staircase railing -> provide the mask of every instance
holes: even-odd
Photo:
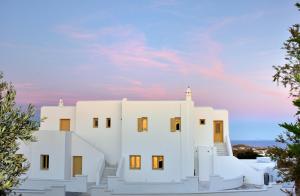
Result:
[[[79,138],[92,147],[99,152],[103,153],[100,149],[93,144],[91,143],[87,140],[75,132],[73,130],[71,133]]]
[[[100,184],[103,173],[105,166],[105,159],[103,158],[99,158],[98,162],[97,171],[96,182],[96,186],[99,186]]]
[[[96,185],[99,185],[101,180],[102,175],[105,167],[105,158],[103,152],[94,145],[85,139],[75,132],[71,132],[73,135],[79,138],[93,148],[97,151],[101,153],[103,155],[99,157],[98,160],[97,168],[96,173],[97,174],[96,177]]]
[[[225,138],[226,149],[228,154],[228,156],[233,156],[232,148],[230,139],[228,133]]]
[[[123,177],[123,174],[124,170],[123,172],[124,168],[124,157],[121,157],[118,163],[117,171],[116,172],[116,176],[119,177]]]

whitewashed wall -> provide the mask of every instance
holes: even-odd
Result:
[[[104,153],[107,162],[112,165],[116,165],[120,157],[121,145],[121,101],[79,101],[76,105],[76,133],[88,141],[93,144]],[[93,128],[93,118],[97,118],[95,117],[99,118],[98,124],[99,124],[98,128]],[[111,128],[106,128],[106,118],[111,118]]]
[[[66,145],[70,147],[70,144],[66,144],[67,138],[65,132],[55,131],[39,131],[34,134],[39,140],[30,144],[29,149],[29,153],[25,156],[29,157],[31,166],[30,167],[29,174],[30,178],[51,179],[65,179],[65,169],[70,169],[67,167],[65,167],[66,155]],[[40,155],[47,154],[49,155],[49,170],[40,170]]]
[[[183,134],[187,134],[187,125],[186,111],[182,106],[186,102],[174,101],[164,102],[157,101],[153,102],[149,101],[123,101],[122,114],[122,154],[124,158],[124,176],[126,181],[158,182],[173,181],[179,181],[183,175],[182,162],[188,162],[188,160],[183,158],[182,152],[184,151],[186,156],[188,155],[193,156],[187,151],[187,144],[192,150],[192,144],[187,142],[188,138],[184,138]],[[141,170],[129,170],[129,155],[141,155]],[[164,170],[152,170],[152,155],[164,155]],[[182,128],[181,132],[170,132],[170,118],[174,117],[182,117]],[[148,117],[148,132],[137,132],[137,117]],[[193,166],[186,169],[193,175]],[[188,157],[193,163],[192,157]],[[181,148],[186,148],[185,151]]]
[[[206,146],[213,146],[213,126],[214,114],[213,116],[214,111],[213,108],[209,107],[195,107],[194,110],[194,125],[193,132],[195,136],[194,139],[195,146],[199,145]],[[200,125],[199,119],[205,119],[205,125]]]
[[[89,143],[89,142],[82,139],[76,133],[72,133],[72,156],[82,156],[82,175],[86,175],[88,178],[88,182],[96,182],[97,175],[99,175],[97,169],[101,160],[105,159],[103,153],[93,145]]]
[[[245,176],[245,182],[249,184],[263,185],[263,171],[260,171],[253,168],[248,165],[242,161],[233,156],[214,156],[214,174],[222,177],[225,179],[229,179],[240,176]]]
[[[216,166],[212,168],[211,154],[203,151],[193,153],[197,147],[201,146],[205,149],[211,149],[213,145],[213,120],[224,120],[224,139],[229,134],[228,123],[228,112],[225,110],[215,110],[209,107],[194,107],[193,101],[124,101],[78,101],[74,107],[68,106],[42,107],[41,112],[41,117],[48,117],[45,121],[41,123],[40,132],[38,134],[39,142],[33,144],[30,152],[24,151],[29,156],[32,163],[32,169],[30,176],[36,178],[59,179],[69,179],[72,174],[72,156],[83,156],[83,175],[88,175],[88,182],[96,182],[97,171],[99,160],[104,159],[109,165],[116,165],[122,154],[124,158],[124,177],[127,182],[178,182],[187,177],[194,175],[195,163],[199,174],[199,180],[203,181],[208,180],[214,169],[217,168],[218,174],[221,167]],[[72,137],[65,137],[65,132],[59,131],[59,119],[66,118],[71,119],[71,131]],[[129,170],[129,155],[141,155],[142,159],[141,170]],[[152,170],[152,155],[164,155],[164,170]],[[48,172],[40,171],[40,158],[39,154],[50,154],[50,167]],[[137,132],[137,117],[148,117],[148,132]],[[181,132],[170,132],[170,118],[181,117]],[[93,128],[93,118],[99,118],[98,128]],[[111,118],[111,127],[106,129],[106,118]],[[199,119],[206,119],[205,125],[200,125]],[[195,161],[195,154],[198,154],[199,160]],[[54,157],[56,162],[52,163]]]
[[[42,107],[41,108],[41,119],[45,118],[45,119],[42,123],[41,121],[40,130],[52,130],[54,131],[59,130],[60,126],[60,119],[66,118],[64,119],[70,119],[70,128],[71,130],[75,130],[75,107],[73,106],[46,106]]]
[[[198,166],[199,176],[198,174],[199,180],[200,181],[209,181],[211,175],[213,175],[213,148],[210,146],[199,146],[197,147],[199,164]]]

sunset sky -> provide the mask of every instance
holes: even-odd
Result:
[[[292,121],[294,112],[287,90],[272,82],[273,65],[283,64],[285,51],[281,49],[283,42],[289,37],[288,27],[299,22],[300,14],[294,5],[296,1],[276,0],[257,0],[249,1],[231,0],[227,1],[209,0],[184,1],[168,0],[146,1],[140,0],[116,1],[31,1],[1,0],[0,5],[0,70],[4,72],[6,80],[11,81],[17,89],[17,103],[21,105],[32,103],[38,107],[42,105],[57,105],[60,97],[64,99],[65,105],[73,105],[78,100],[95,100],[118,99],[126,97],[130,100],[156,100],[183,99],[187,86],[191,86],[193,93],[193,99],[198,106],[208,106],[229,110],[231,139],[272,139],[282,131],[277,124],[284,121]]]

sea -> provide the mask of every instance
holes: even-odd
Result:
[[[284,145],[280,143],[276,142],[274,141],[276,140],[231,140],[231,144],[233,145],[242,144],[254,147],[273,147],[271,146],[283,147]]]

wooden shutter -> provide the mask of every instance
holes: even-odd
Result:
[[[135,159],[135,168],[137,169],[141,169],[141,156],[136,156]]]
[[[175,122],[175,118],[171,118],[170,121],[170,126],[171,132],[175,132],[176,131]]]
[[[143,125],[142,129],[143,131],[147,131],[148,129],[148,118],[146,117],[141,118],[144,119],[142,121]]]
[[[138,118],[138,132],[141,132],[142,130],[142,118]]]
[[[73,156],[73,176],[78,175],[82,175],[82,156]]]
[[[70,119],[60,119],[60,130],[63,131],[70,131]]]

